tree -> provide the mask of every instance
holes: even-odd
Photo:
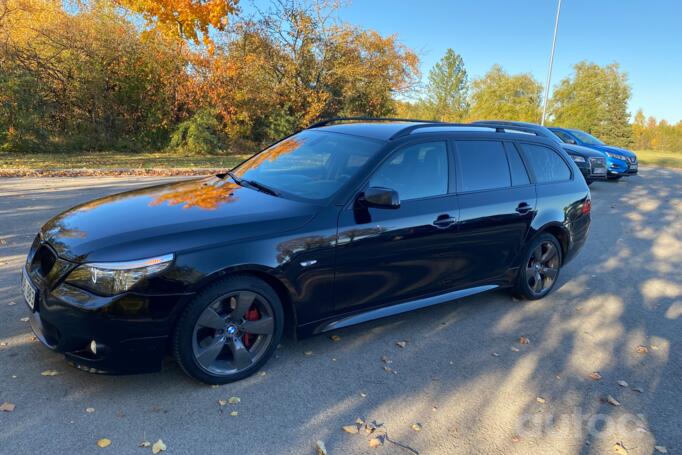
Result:
[[[429,117],[436,120],[445,121],[462,121],[467,115],[469,107],[468,98],[468,77],[462,57],[449,48],[443,58],[430,70],[428,77],[429,81],[426,89],[426,102]]]
[[[633,145],[632,130],[629,121],[628,103],[631,96],[631,89],[625,73],[620,71],[619,65],[615,63],[603,66],[588,62],[580,62],[574,66],[574,74],[562,80],[554,91],[551,101],[551,111],[554,123],[562,126],[575,128],[587,131],[609,144],[626,147]]]
[[[529,74],[508,75],[499,65],[494,65],[484,77],[475,80],[472,85],[471,109],[469,117],[474,120],[493,119],[538,122],[541,114],[540,105],[542,85]]]

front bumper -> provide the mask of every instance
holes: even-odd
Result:
[[[625,176],[631,174],[630,170],[630,166],[628,162],[624,160],[616,159],[608,156],[607,161],[608,176]]]
[[[134,373],[158,371],[168,350],[168,342],[174,320],[186,295],[145,296],[128,293],[112,297],[100,297],[66,284],[62,284],[51,290],[42,287],[32,280],[39,290],[36,311],[31,313],[30,323],[35,336],[49,349],[64,354],[68,361],[81,369],[101,373]],[[94,340],[97,344],[97,353],[90,352],[89,345]]]

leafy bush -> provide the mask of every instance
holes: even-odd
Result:
[[[215,110],[203,109],[194,114],[191,118],[180,123],[172,134],[170,140],[169,149],[183,152],[187,154],[210,154],[225,151],[227,144],[227,138],[223,132]]]

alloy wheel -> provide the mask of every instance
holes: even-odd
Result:
[[[273,308],[266,298],[257,293],[249,291],[237,291],[220,297],[209,304],[200,315],[195,324],[192,337],[192,348],[196,362],[203,370],[216,375],[230,375],[241,372],[256,363],[266,352],[275,332],[275,325]]]
[[[533,251],[526,266],[526,278],[529,289],[535,294],[539,295],[552,287],[559,271],[560,261],[559,253],[554,243],[547,241],[539,243]]]

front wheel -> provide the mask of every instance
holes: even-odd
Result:
[[[520,297],[532,300],[540,299],[547,295],[552,290],[556,283],[562,263],[562,254],[561,247],[556,237],[550,234],[542,234],[531,243],[525,252],[518,275],[514,293]]]
[[[250,276],[232,276],[210,286],[198,294],[180,316],[174,333],[173,344],[174,357],[184,371],[189,375],[200,381],[211,384],[224,384],[248,377],[264,365],[273,353],[282,336],[284,321],[284,314],[281,302],[277,294],[268,284],[257,278]]]

